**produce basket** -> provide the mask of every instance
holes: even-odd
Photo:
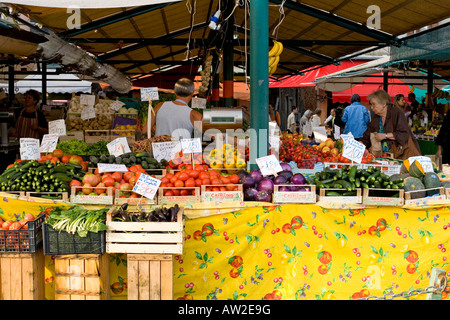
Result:
[[[297,167],[300,169],[313,169],[316,163],[317,163],[317,159],[299,159],[297,162]]]
[[[442,186],[437,188],[431,188],[419,190],[405,192],[405,205],[409,205],[413,204],[418,206],[427,204],[431,202],[435,203],[439,203],[440,201],[444,202],[449,198],[447,198],[445,189]]]
[[[244,201],[243,190],[243,184],[232,184],[228,185],[201,185],[201,202],[240,202]]]
[[[45,222],[43,225],[43,233],[44,255],[53,255],[76,254],[101,254],[105,253],[106,247],[106,231],[100,231],[97,233],[89,231],[86,237],[81,237],[75,233],[73,234],[63,231],[55,230]]]
[[[24,229],[24,226],[17,230],[0,230],[0,252],[5,253],[17,252],[34,253],[38,251],[43,239],[42,230],[42,226],[45,220],[45,214],[39,214],[33,221],[29,221],[25,224],[28,226],[28,230]]]
[[[113,206],[108,212],[106,218],[106,224],[108,228],[106,232],[106,253],[141,253],[172,254],[182,254],[184,241],[183,231],[184,233],[183,207],[173,206],[179,208],[177,212],[175,221],[171,222],[163,221],[159,222],[153,221],[148,221],[148,218],[143,218],[144,221],[137,222],[133,217],[135,216],[147,215],[154,210],[164,208],[155,206],[128,206]],[[130,219],[130,221],[112,221],[116,213],[121,217],[124,215]]]
[[[363,198],[362,203],[366,205],[387,206],[404,206],[404,189],[394,189],[372,188],[363,188]]]
[[[355,166],[359,169],[366,169],[370,167],[379,168],[380,168],[381,172],[386,174],[390,176],[394,174],[400,174],[400,171],[401,165],[389,164],[375,164],[377,163],[364,164],[352,163],[354,164],[348,163],[339,163],[325,162],[323,167],[330,167],[331,169],[335,169],[340,168],[343,166]]]
[[[357,204],[362,204],[362,189],[357,187],[354,191],[349,191],[346,189],[324,188],[319,189],[319,201],[323,201],[329,203],[334,203]],[[353,194],[348,193],[350,192]]]
[[[112,187],[101,188],[97,187],[91,187],[94,194],[96,190],[102,189],[106,189],[106,195],[90,194],[76,194],[84,188],[81,186],[72,186],[71,191],[70,202],[76,204],[95,204],[112,205],[113,203],[114,196]]]
[[[316,203],[316,185],[300,185],[284,184],[279,185],[274,185],[273,202],[276,203]]]
[[[127,197],[127,193],[131,193],[131,190],[120,190],[116,189],[115,191],[114,204],[117,205],[121,205],[125,203],[127,204],[134,205],[147,205],[156,204],[157,202],[157,197],[153,198],[155,199],[150,199],[145,197],[141,197],[140,194],[137,198],[135,197],[133,198]]]
[[[166,204],[194,204],[200,202],[200,187],[182,187],[178,188],[170,187],[160,187],[158,190],[158,198],[157,200],[159,205]],[[192,194],[189,195],[181,195],[184,193],[183,189]]]

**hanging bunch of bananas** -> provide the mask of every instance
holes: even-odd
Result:
[[[434,91],[432,93],[432,97],[434,98],[445,99],[450,100],[450,93],[446,91],[441,90],[435,87]]]
[[[272,48],[269,52],[269,76],[270,76],[276,71],[278,64],[280,60],[280,54],[282,53],[283,49],[283,45],[280,41],[273,40],[274,44]]]

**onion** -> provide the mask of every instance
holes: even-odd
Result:
[[[293,191],[301,191],[302,187],[294,186],[294,185],[290,187],[290,190]]]
[[[280,186],[278,189],[278,191],[283,192],[288,192],[292,191],[290,186]]]
[[[255,180],[249,175],[244,175],[240,180],[240,184],[242,184],[244,189],[244,190],[250,188],[254,188],[255,186]]]
[[[305,178],[301,173],[296,173],[298,174],[294,174],[291,179],[291,183],[297,185],[302,185],[306,183],[306,179]]]
[[[264,202],[270,202],[271,200],[271,193],[265,190],[262,190],[258,191],[255,197],[256,202],[257,201]]]
[[[292,170],[291,166],[287,163],[282,162],[281,164],[280,162],[280,165],[284,172],[285,171],[292,171]]]
[[[240,179],[244,176],[248,176],[249,174],[249,172],[245,170],[241,171],[238,173],[238,175]]]
[[[244,200],[247,201],[254,201],[257,193],[259,192],[254,188],[249,188],[245,190],[244,195]]]
[[[257,187],[258,192],[259,191],[264,190],[270,193],[273,193],[274,188],[274,184],[273,181],[267,178],[263,178],[259,183]]]
[[[263,176],[260,170],[259,169],[255,169],[250,172],[250,175],[254,180],[257,185],[263,178]]]
[[[294,174],[290,171],[282,171],[278,173],[278,176],[284,176],[282,177],[286,178],[287,181],[291,181],[290,180],[293,175]]]
[[[278,175],[274,180],[274,185],[286,184],[287,183],[287,179],[283,176],[282,175]]]

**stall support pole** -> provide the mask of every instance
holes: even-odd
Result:
[[[434,72],[434,67],[433,60],[428,60],[427,63],[428,68],[427,73],[427,90],[428,98],[426,102],[425,102],[427,107],[433,107],[433,111],[434,111],[432,94],[433,90]]]
[[[15,75],[14,68],[14,60],[13,56],[11,56],[9,57],[11,61],[9,65],[8,66],[8,98],[10,106],[10,108],[13,104],[15,96],[14,85],[14,79]]]
[[[47,64],[46,62],[42,62],[41,66],[42,70],[42,105],[46,105],[47,103]]]
[[[219,107],[220,97],[220,81],[219,74],[217,71],[217,66],[218,66],[220,62],[219,60],[219,56],[216,50],[212,50],[213,60],[213,72],[214,72],[212,80],[212,88],[211,105],[214,107]]]
[[[233,107],[234,103],[234,80],[233,82],[234,74],[234,48],[233,44],[234,26],[234,14],[231,14],[234,6],[234,0],[228,0],[227,8],[224,12],[224,16],[229,17],[226,23],[225,37],[223,55],[223,89],[224,107]]]
[[[254,169],[258,168],[255,159],[268,155],[268,124],[269,120],[268,109],[268,98],[269,94],[268,77],[268,40],[269,36],[268,31],[268,0],[253,1],[250,7],[250,16],[255,18],[250,19],[250,53],[251,57],[250,62],[250,131],[250,169]]]
[[[388,91],[388,86],[389,82],[388,82],[389,77],[389,73],[387,72],[383,72],[383,88],[387,93]]]

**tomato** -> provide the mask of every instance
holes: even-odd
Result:
[[[216,192],[220,191],[220,188],[218,187],[212,187],[212,191]]]
[[[189,176],[195,179],[197,179],[200,175],[200,171],[194,170],[193,170],[189,172]]]
[[[72,188],[74,186],[80,186],[82,185],[80,181],[75,179],[74,179],[70,182],[69,186]]]
[[[14,222],[10,225],[9,230],[18,230],[20,229],[22,225],[17,221]]]
[[[164,196],[173,196],[174,195],[172,190],[167,190],[164,192]]]
[[[211,180],[208,178],[204,178],[206,179],[202,179],[202,185],[210,185],[211,184]]]
[[[118,172],[114,172],[111,176],[115,181],[119,182],[121,181],[123,177],[122,178],[122,173]]]
[[[198,178],[196,179],[195,180],[195,185],[196,187],[200,187],[202,184],[202,179]]]
[[[161,182],[159,187],[162,188],[164,188],[168,186],[166,185],[168,184],[164,183]]]
[[[170,183],[174,184],[178,179],[178,177],[174,175],[170,178]]]
[[[175,185],[171,182],[169,182],[168,184],[167,182],[167,187],[173,188],[174,186]]]
[[[211,190],[212,192],[211,187],[205,187],[205,191],[207,192],[211,192]]]
[[[221,185],[222,183],[222,181],[218,178],[215,178],[211,179],[211,184],[214,185]]]
[[[223,185],[224,183],[225,185],[231,183],[231,181],[229,177],[224,176],[220,176],[220,179]]]
[[[226,186],[226,190],[229,191],[234,191],[234,190],[236,186],[232,184],[227,184]]]
[[[190,178],[186,180],[185,183],[185,187],[195,187],[196,185],[195,179],[194,178]]]
[[[220,173],[218,171],[212,170],[210,171],[209,172],[209,176],[212,177],[217,177],[217,179],[220,175]]]
[[[232,174],[234,175],[230,175],[229,178],[231,183],[235,184],[239,183],[240,178],[239,177],[237,174]]]
[[[174,175],[173,173],[167,173],[164,177],[170,180]]]
[[[166,177],[165,176],[161,178],[161,184],[164,183],[165,184],[170,182],[170,180]]]
[[[180,191],[180,196],[188,196],[189,195],[189,191],[185,189],[184,189]]]
[[[179,177],[178,175],[178,180],[185,181],[189,179],[189,174],[185,172],[180,172]]]
[[[210,176],[208,172],[200,172],[199,177],[199,178],[203,180],[204,179],[209,179]]]
[[[227,188],[225,186],[221,186],[220,189],[220,191],[227,191]]]
[[[181,180],[177,180],[174,182],[174,186],[177,188],[184,187],[184,182]]]

